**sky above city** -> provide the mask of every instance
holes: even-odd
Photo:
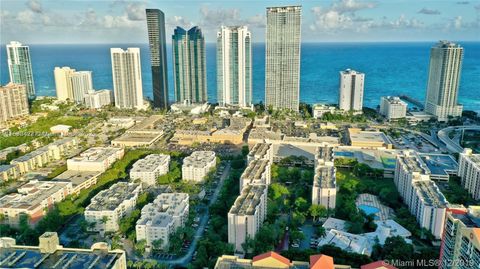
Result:
[[[4,44],[13,39],[28,44],[81,43],[147,43],[147,33],[145,17],[145,8],[159,8],[165,13],[166,19],[167,42],[170,42],[170,36],[177,25],[186,28],[199,25],[206,37],[206,42],[215,42],[217,29],[222,25],[247,25],[252,33],[254,42],[264,42],[266,17],[265,10],[266,6],[302,5],[302,42],[417,41],[429,41],[443,39],[459,41],[480,41],[480,1],[458,0],[423,1],[415,0],[378,0],[288,1],[268,1],[262,0],[236,1],[228,0],[220,1],[146,0],[142,1],[110,0],[95,1],[85,0],[0,0],[0,43]]]

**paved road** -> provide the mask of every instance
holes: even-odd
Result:
[[[480,126],[473,125],[471,126],[454,126],[448,127],[438,131],[438,137],[440,141],[444,143],[449,151],[458,153],[463,151],[463,147],[460,146],[459,141],[459,136],[456,136],[452,139],[450,139],[449,134],[451,131],[456,130],[480,130]]]
[[[176,265],[187,266],[190,262],[192,258],[193,254],[197,247],[199,241],[203,235],[205,228],[209,219],[209,207],[215,203],[225,180],[229,174],[230,170],[230,163],[227,163],[225,167],[224,171],[220,179],[216,189],[212,196],[204,214],[201,219],[200,223],[189,248],[186,254],[182,257],[172,260],[167,260],[155,259],[160,263],[171,265]]]

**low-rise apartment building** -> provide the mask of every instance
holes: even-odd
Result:
[[[90,230],[99,232],[102,234],[106,232],[118,232],[120,219],[130,213],[136,206],[138,196],[142,189],[140,184],[122,182],[118,182],[110,187],[109,189],[100,191],[99,193],[92,198],[90,205],[87,206],[84,212],[85,220],[90,223],[96,223]]]
[[[7,266],[7,268],[31,268],[46,269],[59,268],[92,269],[126,269],[127,267],[125,251],[119,249],[111,250],[108,244],[103,242],[98,242],[92,245],[90,249],[70,248],[66,248],[60,245],[60,241],[56,232],[46,232],[39,237],[39,246],[34,246],[16,245],[16,239],[6,237],[0,238],[0,266]]]
[[[480,154],[474,154],[471,149],[465,149],[463,153],[460,154],[459,161],[458,175],[461,179],[462,186],[466,189],[475,200],[480,200]]]
[[[124,156],[124,148],[106,147],[94,147],[88,149],[80,154],[80,155],[67,160],[67,166],[68,170],[79,171],[98,171],[103,172],[107,170],[114,162],[120,159]]]
[[[14,165],[0,165],[0,182],[3,181],[7,181],[15,179],[19,177],[19,174],[18,167]]]
[[[165,174],[169,172],[170,157],[169,155],[159,154],[150,154],[144,158],[134,163],[132,168],[130,171],[130,179],[135,180],[139,179],[143,183],[147,185],[155,185],[156,179],[160,176]]]
[[[188,218],[189,210],[189,195],[185,193],[162,193],[153,202],[148,204],[142,208],[140,219],[136,222],[136,237],[137,241],[146,240],[146,244],[149,248],[155,246],[155,241],[159,242],[159,248],[162,249],[169,245],[169,236],[179,228],[184,226]]]
[[[228,242],[234,245],[236,252],[243,252],[242,244],[245,242],[247,237],[254,238],[259,229],[262,225],[266,217],[267,209],[267,193],[268,189],[266,185],[246,185],[241,191],[240,195],[236,199],[228,214]]]
[[[188,157],[184,158],[182,168],[182,179],[188,181],[201,182],[205,177],[216,165],[216,157],[215,152],[211,151],[195,151]]]
[[[63,173],[52,179],[52,181],[63,182],[71,182],[72,184],[71,194],[78,195],[81,190],[90,188],[92,186],[97,184],[97,180],[101,172],[97,171],[76,171],[68,170]]]
[[[73,138],[64,138],[53,142],[48,145],[44,146],[26,154],[11,161],[11,165],[17,166],[20,174],[21,175],[41,167],[43,167],[48,163],[54,160],[58,160],[62,158],[68,151],[76,146],[76,140]]]
[[[28,215],[28,220],[30,225],[35,225],[47,212],[54,204],[63,200],[71,192],[72,184],[69,182],[63,182],[43,181],[33,180],[18,188],[17,193],[11,193],[0,197],[0,213],[4,218],[3,222],[10,225],[17,226],[22,215]]]
[[[407,108],[407,103],[403,102],[399,97],[385,96],[387,97],[381,97],[380,106],[380,110],[379,112],[389,120],[394,120],[407,117],[406,116]]]
[[[357,128],[349,128],[348,130],[351,146],[357,147],[368,148],[380,148],[393,149],[393,143],[383,132],[379,131],[363,131]]]

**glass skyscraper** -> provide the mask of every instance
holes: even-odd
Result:
[[[267,7],[267,14],[266,45],[265,84],[265,95],[266,107],[270,106],[274,109],[288,109],[298,111],[299,107],[300,67],[300,50],[301,28],[301,6],[287,6],[283,7]]]
[[[35,94],[35,90],[32,69],[30,54],[29,50],[29,46],[22,45],[20,42],[12,41],[6,45],[7,51],[8,64],[10,79],[10,81],[17,84],[21,84],[26,86],[27,94],[29,99],[34,98]]]
[[[172,36],[173,63],[174,69],[175,93],[175,101],[177,102],[202,103],[207,101],[206,70],[205,40],[201,30],[199,27],[194,27],[187,31],[181,27],[177,27]]]
[[[164,13],[158,9],[146,9],[146,15],[150,50],[152,74],[153,96],[153,101],[154,108],[164,109],[168,109],[168,83],[167,70],[166,47],[165,22]]]
[[[425,105],[425,111],[430,114],[436,116],[439,121],[447,121],[449,116],[456,117],[461,116],[463,108],[464,107],[458,104],[458,93],[463,57],[463,49],[460,45],[447,41],[441,41],[435,46],[431,48],[429,74]]]
[[[234,105],[242,107],[250,106],[252,102],[252,68],[251,45],[251,34],[246,26],[222,26],[220,30],[217,34],[217,95],[218,101],[222,106],[227,105]]]

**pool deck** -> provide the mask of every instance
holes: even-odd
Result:
[[[379,212],[375,214],[381,222],[389,219],[393,219],[394,213],[393,209],[382,204],[378,198],[377,196],[371,194],[365,193],[358,195],[356,202],[356,206],[358,207],[360,205],[365,205],[375,207],[379,209]]]

